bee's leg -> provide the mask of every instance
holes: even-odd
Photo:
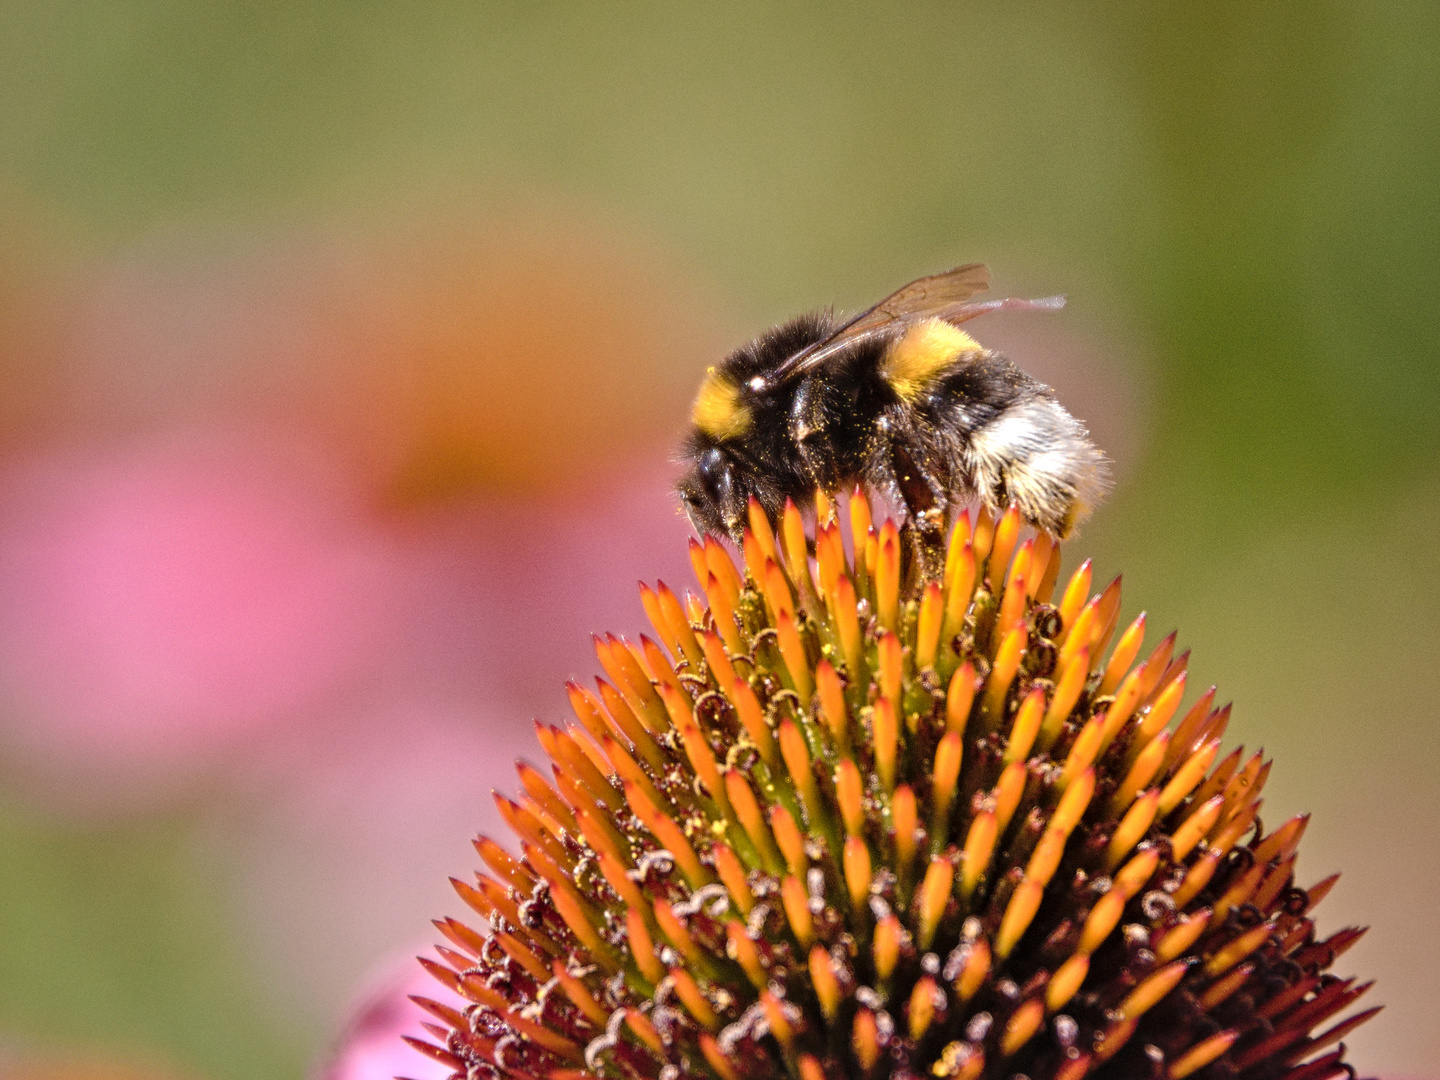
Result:
[[[893,436],[890,443],[890,463],[895,484],[905,504],[907,512],[903,533],[906,539],[912,575],[919,581],[941,580],[945,564],[945,527],[949,501],[943,486],[920,464],[927,457],[920,448],[912,446]]]

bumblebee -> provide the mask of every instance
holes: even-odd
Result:
[[[902,508],[923,546],[937,546],[946,521],[958,505],[975,500],[997,513],[1014,502],[1030,525],[1064,539],[1108,490],[1107,462],[1082,425],[1058,403],[1052,390],[970,337],[958,324],[990,311],[1005,309],[1056,310],[1064,298],[971,300],[990,286],[987,267],[973,263],[912,282],[864,312],[838,324],[829,313],[809,314],[773,329],[710,367],[695,399],[683,459],[687,469],[676,489],[695,528],[740,539],[752,496],[774,521],[789,498],[802,506],[817,488],[833,493],[861,482]]]

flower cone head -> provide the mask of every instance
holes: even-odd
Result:
[[[714,537],[690,545],[701,598],[641,587],[654,636],[595,639],[603,680],[569,689],[575,720],[539,730],[551,773],[522,767],[519,797],[496,799],[515,836],[476,842],[486,871],[455,887],[488,928],[437,922],[446,940],[426,968],[470,1004],[464,1010],[421,1000],[437,1020],[414,1045],[464,1078],[835,1080],[897,1076],[965,1078],[1179,1077],[1320,1080],[1350,1071],[1338,1041],[1370,1012],[1341,1017],[1368,986],[1326,972],[1360,930],[1318,938],[1311,911],[1335,880],[1298,888],[1293,873],[1305,816],[1266,830],[1258,813],[1269,762],[1220,745],[1230,715],[1209,690],[1185,708],[1187,660],[1171,636],[1147,648],[1144,617],[1121,624],[1119,580],[1093,593],[1089,563],[1062,580],[1059,548],[1045,535],[1022,538],[1018,515],[959,517],[941,561],[908,558],[908,537],[889,520],[875,525],[863,491],[844,510],[821,495],[809,526],[793,505],[774,526],[755,508],[738,560]],[[918,567],[944,566],[932,581]]]

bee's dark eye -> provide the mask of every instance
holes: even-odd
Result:
[[[726,495],[730,486],[729,468],[721,451],[717,448],[711,448],[702,455],[697,463],[697,474],[707,493],[712,500],[718,501]]]

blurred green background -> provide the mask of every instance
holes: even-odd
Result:
[[[585,221],[681,270],[699,341],[730,343],[809,305],[861,306],[916,275],[968,259],[988,261],[1003,291],[1070,294],[1055,329],[1095,361],[1122,414],[1092,422],[1127,445],[1116,494],[1072,549],[1125,576],[1126,604],[1195,649],[1195,673],[1237,703],[1229,739],[1275,753],[1267,815],[1313,810],[1300,877],[1346,874],[1321,911],[1322,929],[1360,921],[1375,927],[1339,967],[1381,981],[1372,996],[1389,1008],[1349,1040],[1359,1069],[1394,1077],[1440,1076],[1440,948],[1429,928],[1440,871],[1440,773],[1434,748],[1440,677],[1440,8],[1431,3],[718,5],[57,3],[0,5],[0,318],[10,322],[7,452],[20,454],[104,413],[105,395],[76,414],[69,400],[109,384],[62,349],[30,349],[63,314],[67,287],[158,243],[232,256],[285,248],[295,236],[363,237],[518,211],[531,223]],[[228,898],[213,822],[228,812],[202,791],[127,814],[71,814],[22,793],[0,799],[0,1053],[160,1061],[182,1077],[242,1080],[304,1075],[341,1019],[333,1004],[299,1009],[275,966],[256,963]],[[703,354],[651,373],[665,392],[629,404],[655,438],[625,452],[659,470]],[[504,407],[540,423],[549,407],[544,391],[520,380]],[[445,500],[486,496],[484,467],[445,487]],[[560,714],[560,671],[525,705]],[[340,969],[349,979],[379,954],[368,938]],[[186,387],[209,376],[171,367],[163,377]],[[608,625],[634,629],[639,605],[629,604]],[[337,894],[329,918],[344,927],[347,897]]]

